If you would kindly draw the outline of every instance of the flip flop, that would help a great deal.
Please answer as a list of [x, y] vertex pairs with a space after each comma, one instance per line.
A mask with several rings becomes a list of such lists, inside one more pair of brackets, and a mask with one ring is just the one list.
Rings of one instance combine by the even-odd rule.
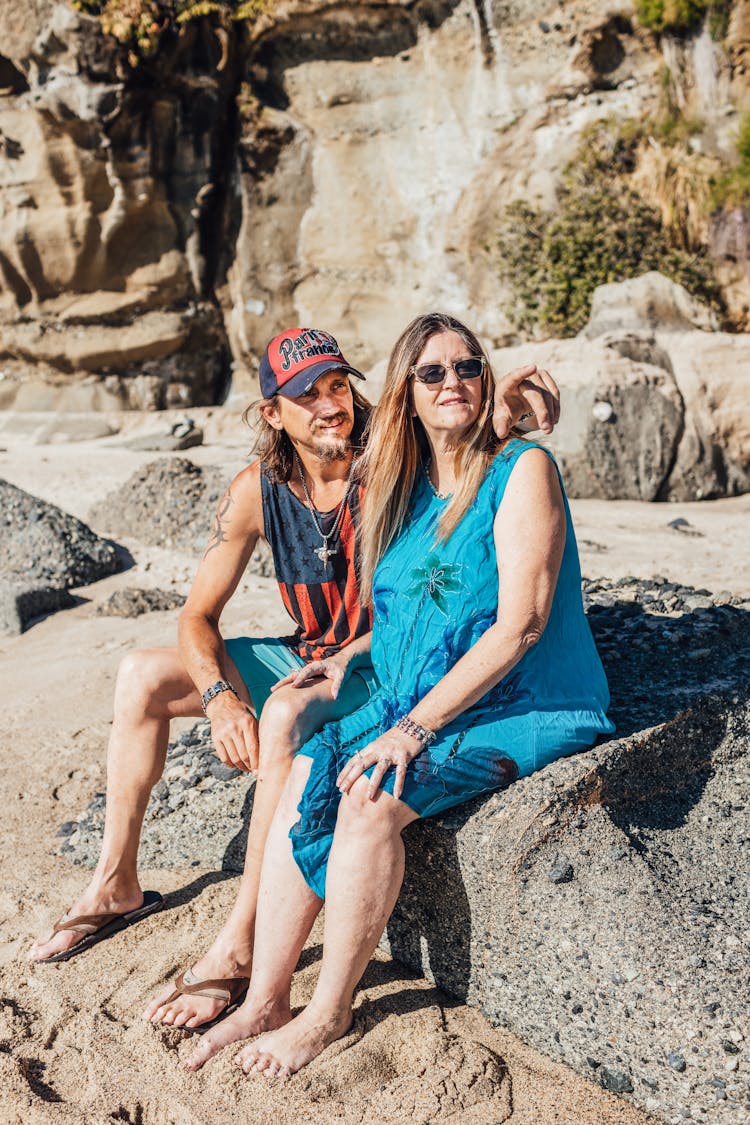
[[54, 924], [52, 934], [69, 930], [78, 931], [84, 935], [81, 939], [68, 949], [33, 963], [43, 965], [65, 961], [81, 953], [118, 932], [125, 929], [162, 908], [164, 904], [163, 897], [157, 892], [147, 890], [144, 894], [143, 904], [136, 909], [122, 913], [105, 913], [93, 915], [82, 915], [68, 918], [65, 914]]
[[[192, 995], [224, 1001], [226, 1006], [216, 1017], [200, 1025], [193, 1027], [178, 1025], [177, 1030], [182, 1030], [195, 1034], [202, 1034], [221, 1022], [241, 1005], [247, 992], [250, 981], [248, 977], [222, 978], [200, 980], [194, 977], [191, 969], [188, 969], [174, 980], [175, 990], [163, 1003], [168, 1005], [182, 995]], [[164, 1024], [164, 1028], [174, 1025]]]

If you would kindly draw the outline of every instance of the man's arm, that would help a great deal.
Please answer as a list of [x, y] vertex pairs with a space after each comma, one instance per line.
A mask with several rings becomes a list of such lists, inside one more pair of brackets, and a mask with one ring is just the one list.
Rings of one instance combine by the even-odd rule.
[[493, 426], [499, 439], [506, 438], [514, 427], [528, 433], [540, 428], [545, 434], [551, 434], [560, 417], [560, 392], [549, 372], [532, 364], [513, 370], [498, 380], [496, 387], [493, 420]]
[[[228, 672], [226, 651], [219, 631], [219, 620], [224, 607], [236, 589], [263, 529], [263, 520], [259, 464], [254, 464], [236, 476], [219, 502], [209, 540], [187, 600], [179, 619], [179, 650], [187, 671], [201, 696], [216, 681], [238, 679]], [[256, 768], [258, 754], [257, 721], [248, 708], [249, 697], [243, 683], [234, 683], [240, 698], [229, 692], [221, 692], [207, 706], [212, 738], [217, 754], [224, 763], [244, 769]]]

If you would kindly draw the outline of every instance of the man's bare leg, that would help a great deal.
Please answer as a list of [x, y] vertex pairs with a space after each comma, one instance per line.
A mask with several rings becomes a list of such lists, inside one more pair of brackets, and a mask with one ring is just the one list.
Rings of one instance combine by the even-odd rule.
[[[320, 680], [300, 688], [286, 687], [275, 692], [264, 705], [259, 726], [260, 762], [248, 835], [245, 864], [236, 900], [229, 917], [209, 949], [191, 968], [197, 980], [211, 980], [251, 976], [259, 882], [265, 847], [272, 821], [288, 778], [297, 749], [332, 717], [334, 706], [328, 680]], [[190, 994], [182, 995], [167, 1005], [166, 1000], [174, 990], [171, 984], [159, 993], [144, 1010], [144, 1019], [175, 1026], [197, 1027], [219, 1015], [225, 1006], [224, 1000]]]
[[[405, 857], [401, 831], [418, 816], [407, 805], [382, 792], [371, 802], [367, 796], [368, 778], [361, 778], [341, 801], [326, 877], [326, 909], [323, 958], [318, 982], [309, 1005], [294, 1019], [263, 1035], [237, 1054], [236, 1060], [246, 1073], [256, 1069], [269, 1076], [295, 1073], [346, 1032], [351, 1023], [353, 994], [394, 907], [403, 879]], [[258, 1004], [276, 977], [285, 981], [286, 965], [283, 959], [283, 936], [276, 926], [288, 923], [269, 912], [259, 919], [255, 970], [246, 1005]]]
[[188, 1069], [196, 1070], [226, 1045], [282, 1025], [291, 1019], [289, 994], [292, 976], [300, 954], [322, 902], [306, 884], [292, 856], [289, 828], [298, 818], [297, 807], [312, 765], [311, 759], [300, 756], [295, 759], [269, 832], [258, 896], [258, 932], [255, 951], [255, 965], [248, 997], [241, 1007], [202, 1036], [199, 1046], [187, 1062]]
[[[113, 721], [107, 756], [107, 799], [102, 850], [91, 881], [81, 896], [69, 908], [69, 915], [122, 912], [137, 908], [144, 900], [137, 873], [137, 855], [143, 819], [151, 790], [163, 772], [168, 742], [170, 718], [201, 715], [200, 699], [175, 647], [137, 651], [128, 655], [120, 665], [116, 684]], [[31, 961], [43, 960], [74, 945], [82, 935], [74, 931], [63, 931], [53, 936], [45, 935], [37, 939], [28, 955]]]

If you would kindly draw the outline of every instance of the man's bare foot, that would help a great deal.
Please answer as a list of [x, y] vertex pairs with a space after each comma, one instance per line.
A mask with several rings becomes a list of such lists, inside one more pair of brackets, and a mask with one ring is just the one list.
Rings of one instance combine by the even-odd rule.
[[[84, 892], [82, 896], [72, 904], [60, 921], [76, 917], [112, 913], [124, 913], [138, 908], [144, 901], [143, 893], [139, 886], [99, 888], [92, 883]], [[44, 935], [40, 935], [35, 941], [27, 954], [27, 960], [34, 962], [44, 961], [56, 954], [66, 951], [82, 940], [86, 935], [77, 930], [61, 930], [55, 934], [51, 928]]]
[[288, 999], [267, 1002], [259, 1005], [250, 995], [240, 1008], [207, 1032], [201, 1037], [200, 1044], [187, 1060], [185, 1064], [188, 1070], [195, 1071], [226, 1046], [281, 1027], [290, 1021], [291, 1015]]
[[[143, 1018], [152, 1022], [177, 1027], [196, 1028], [218, 1017], [227, 1006], [227, 1000], [218, 996], [185, 993], [169, 1001], [175, 989], [172, 983], [148, 1004], [143, 1014]], [[250, 977], [252, 949], [246, 942], [237, 941], [221, 932], [208, 951], [185, 974], [185, 983], [194, 984], [204, 981]]]
[[239, 1052], [235, 1060], [247, 1075], [253, 1070], [263, 1073], [265, 1077], [288, 1076], [295, 1073], [314, 1059], [327, 1047], [347, 1032], [352, 1022], [351, 1007], [335, 1015], [318, 1015], [308, 1007], [294, 1019], [279, 1029], [260, 1036], [256, 1041]]

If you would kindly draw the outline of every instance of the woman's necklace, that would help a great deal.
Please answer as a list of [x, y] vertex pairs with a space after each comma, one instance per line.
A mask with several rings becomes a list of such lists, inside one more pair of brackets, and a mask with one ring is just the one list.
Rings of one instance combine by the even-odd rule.
[[329, 546], [329, 541], [333, 539], [339, 530], [351, 485], [355, 462], [353, 456], [343, 496], [339, 504], [336, 516], [330, 531], [326, 535], [319, 522], [312, 501], [307, 488], [304, 472], [298, 456], [295, 450], [294, 456], [296, 465], [300, 478], [304, 495], [315, 527], [323, 542], [321, 546], [313, 550], [325, 566], [329, 558], [337, 552]]
[[435, 497], [441, 500], [447, 500], [452, 497], [453, 493], [445, 493], [441, 492], [433, 485], [430, 474], [431, 460], [429, 459], [425, 462], [423, 462], [423, 469], [430, 489]]

